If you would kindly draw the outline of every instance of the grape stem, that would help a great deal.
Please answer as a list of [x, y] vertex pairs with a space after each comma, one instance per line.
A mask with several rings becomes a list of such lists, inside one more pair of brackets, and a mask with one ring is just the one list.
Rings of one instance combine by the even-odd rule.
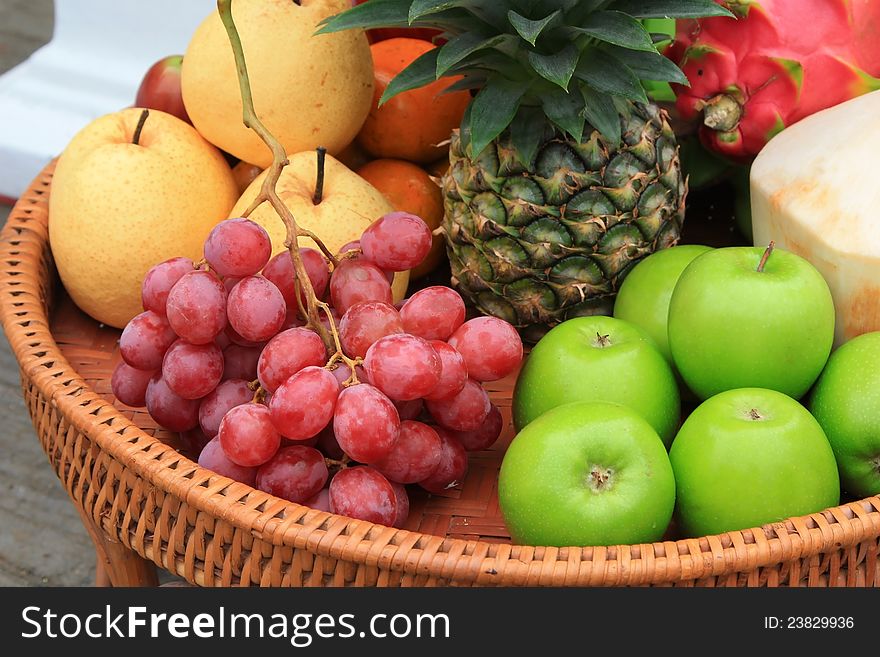
[[345, 469], [350, 466], [353, 462], [347, 454], [343, 454], [343, 459], [332, 459], [328, 457], [324, 456], [325, 465], [327, 466], [330, 478], [340, 471]]
[[[299, 228], [291, 211], [278, 196], [276, 187], [283, 169], [289, 163], [284, 147], [267, 128], [256, 114], [241, 38], [232, 16], [232, 0], [217, 0], [218, 13], [227, 33], [234, 56], [242, 103], [244, 125], [254, 131], [271, 150], [273, 158], [258, 195], [241, 216], [247, 218], [262, 202], [269, 202], [284, 224], [287, 232], [285, 243], [292, 260], [297, 282], [305, 298], [307, 326], [319, 334], [331, 356], [327, 367], [340, 360], [349, 365], [355, 383], [358, 379], [354, 373], [355, 361], [346, 357], [342, 351], [338, 331], [327, 304], [318, 299], [307, 273], [298, 246], [297, 237], [304, 236], [311, 238], [335, 267], [338, 261], [314, 233]], [[320, 320], [320, 312], [324, 312], [329, 321], [329, 333]]]

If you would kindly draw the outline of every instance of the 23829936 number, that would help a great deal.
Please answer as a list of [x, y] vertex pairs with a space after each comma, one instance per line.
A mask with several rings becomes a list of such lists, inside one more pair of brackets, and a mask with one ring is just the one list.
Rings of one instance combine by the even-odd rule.
[[836, 617], [814, 616], [790, 616], [785, 618], [785, 626], [789, 629], [848, 629], [854, 627], [854, 621], [852, 617]]
[[789, 616], [785, 617], [769, 616], [764, 616], [764, 629], [852, 629], [854, 626], [854, 618], [850, 616]]

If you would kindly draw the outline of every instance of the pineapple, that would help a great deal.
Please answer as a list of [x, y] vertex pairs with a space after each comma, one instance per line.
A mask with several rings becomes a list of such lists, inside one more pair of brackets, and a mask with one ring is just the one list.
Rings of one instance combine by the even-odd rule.
[[688, 83], [682, 71], [658, 52], [641, 19], [730, 15], [725, 8], [709, 0], [372, 0], [326, 20], [320, 32], [359, 28], [414, 26], [441, 29], [447, 42], [418, 58], [389, 84], [380, 103], [401, 92], [427, 84], [443, 76], [461, 76], [451, 87], [473, 89], [475, 95], [450, 143], [450, 167], [443, 179], [446, 239], [454, 286], [483, 313], [502, 317], [520, 329], [525, 339], [535, 341], [550, 327], [574, 316], [612, 313], [615, 294], [628, 271], [644, 256], [678, 242], [684, 215], [687, 186], [680, 167], [677, 142], [664, 111], [649, 102], [641, 80]]

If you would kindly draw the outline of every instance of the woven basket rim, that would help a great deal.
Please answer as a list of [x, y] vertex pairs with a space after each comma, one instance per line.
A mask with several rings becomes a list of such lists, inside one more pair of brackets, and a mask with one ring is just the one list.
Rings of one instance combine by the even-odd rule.
[[33, 281], [50, 280], [53, 266], [48, 241], [48, 196], [55, 160], [51, 161], [15, 205], [0, 235], [0, 253], [4, 264], [0, 280], [0, 320], [23, 375], [74, 425], [108, 454], [154, 486], [182, 500], [193, 509], [222, 520], [273, 545], [304, 549], [316, 555], [352, 561], [353, 545], [359, 544], [357, 562], [409, 573], [431, 573], [454, 582], [513, 585], [612, 585], [665, 583], [746, 572], [847, 547], [880, 536], [880, 496], [872, 496], [804, 516], [794, 517], [772, 524], [703, 537], [628, 545], [556, 548], [451, 538], [392, 528], [316, 510], [272, 496], [207, 470], [142, 430], [91, 389], [65, 358], [49, 330], [48, 306]]

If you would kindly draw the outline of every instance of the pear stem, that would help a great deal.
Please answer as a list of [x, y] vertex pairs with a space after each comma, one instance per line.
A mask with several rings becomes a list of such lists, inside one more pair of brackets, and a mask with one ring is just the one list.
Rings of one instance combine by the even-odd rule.
[[[285, 243], [291, 257], [297, 281], [305, 298], [307, 326], [319, 334], [331, 356], [330, 363], [341, 360], [349, 364], [353, 373], [356, 362], [342, 353], [338, 334], [328, 305], [318, 299], [304, 265], [296, 238], [302, 234], [291, 211], [279, 197], [276, 187], [283, 169], [289, 163], [284, 147], [265, 126], [256, 113], [241, 38], [233, 19], [231, 5], [233, 0], [217, 0], [218, 12], [230, 42], [235, 61], [242, 102], [244, 125], [254, 131], [271, 150], [273, 158], [258, 195], [241, 216], [248, 217], [262, 202], [269, 202], [284, 224], [287, 232]], [[320, 320], [321, 311], [328, 317], [330, 328], [329, 333]], [[324, 246], [313, 235], [309, 233], [319, 246]]]
[[143, 109], [142, 113], [141, 113], [132, 138], [132, 144], [139, 145], [139, 140], [146, 120], [149, 114], [149, 109]]
[[320, 146], [316, 148], [317, 158], [317, 166], [316, 185], [312, 200], [314, 205], [317, 205], [321, 203], [323, 199], [323, 191], [325, 171], [325, 158], [327, 150], [325, 147]]
[[760, 273], [764, 271], [765, 266], [771, 254], [775, 247], [775, 242], [771, 240], [769, 244], [765, 250], [759, 263], [756, 271]]

